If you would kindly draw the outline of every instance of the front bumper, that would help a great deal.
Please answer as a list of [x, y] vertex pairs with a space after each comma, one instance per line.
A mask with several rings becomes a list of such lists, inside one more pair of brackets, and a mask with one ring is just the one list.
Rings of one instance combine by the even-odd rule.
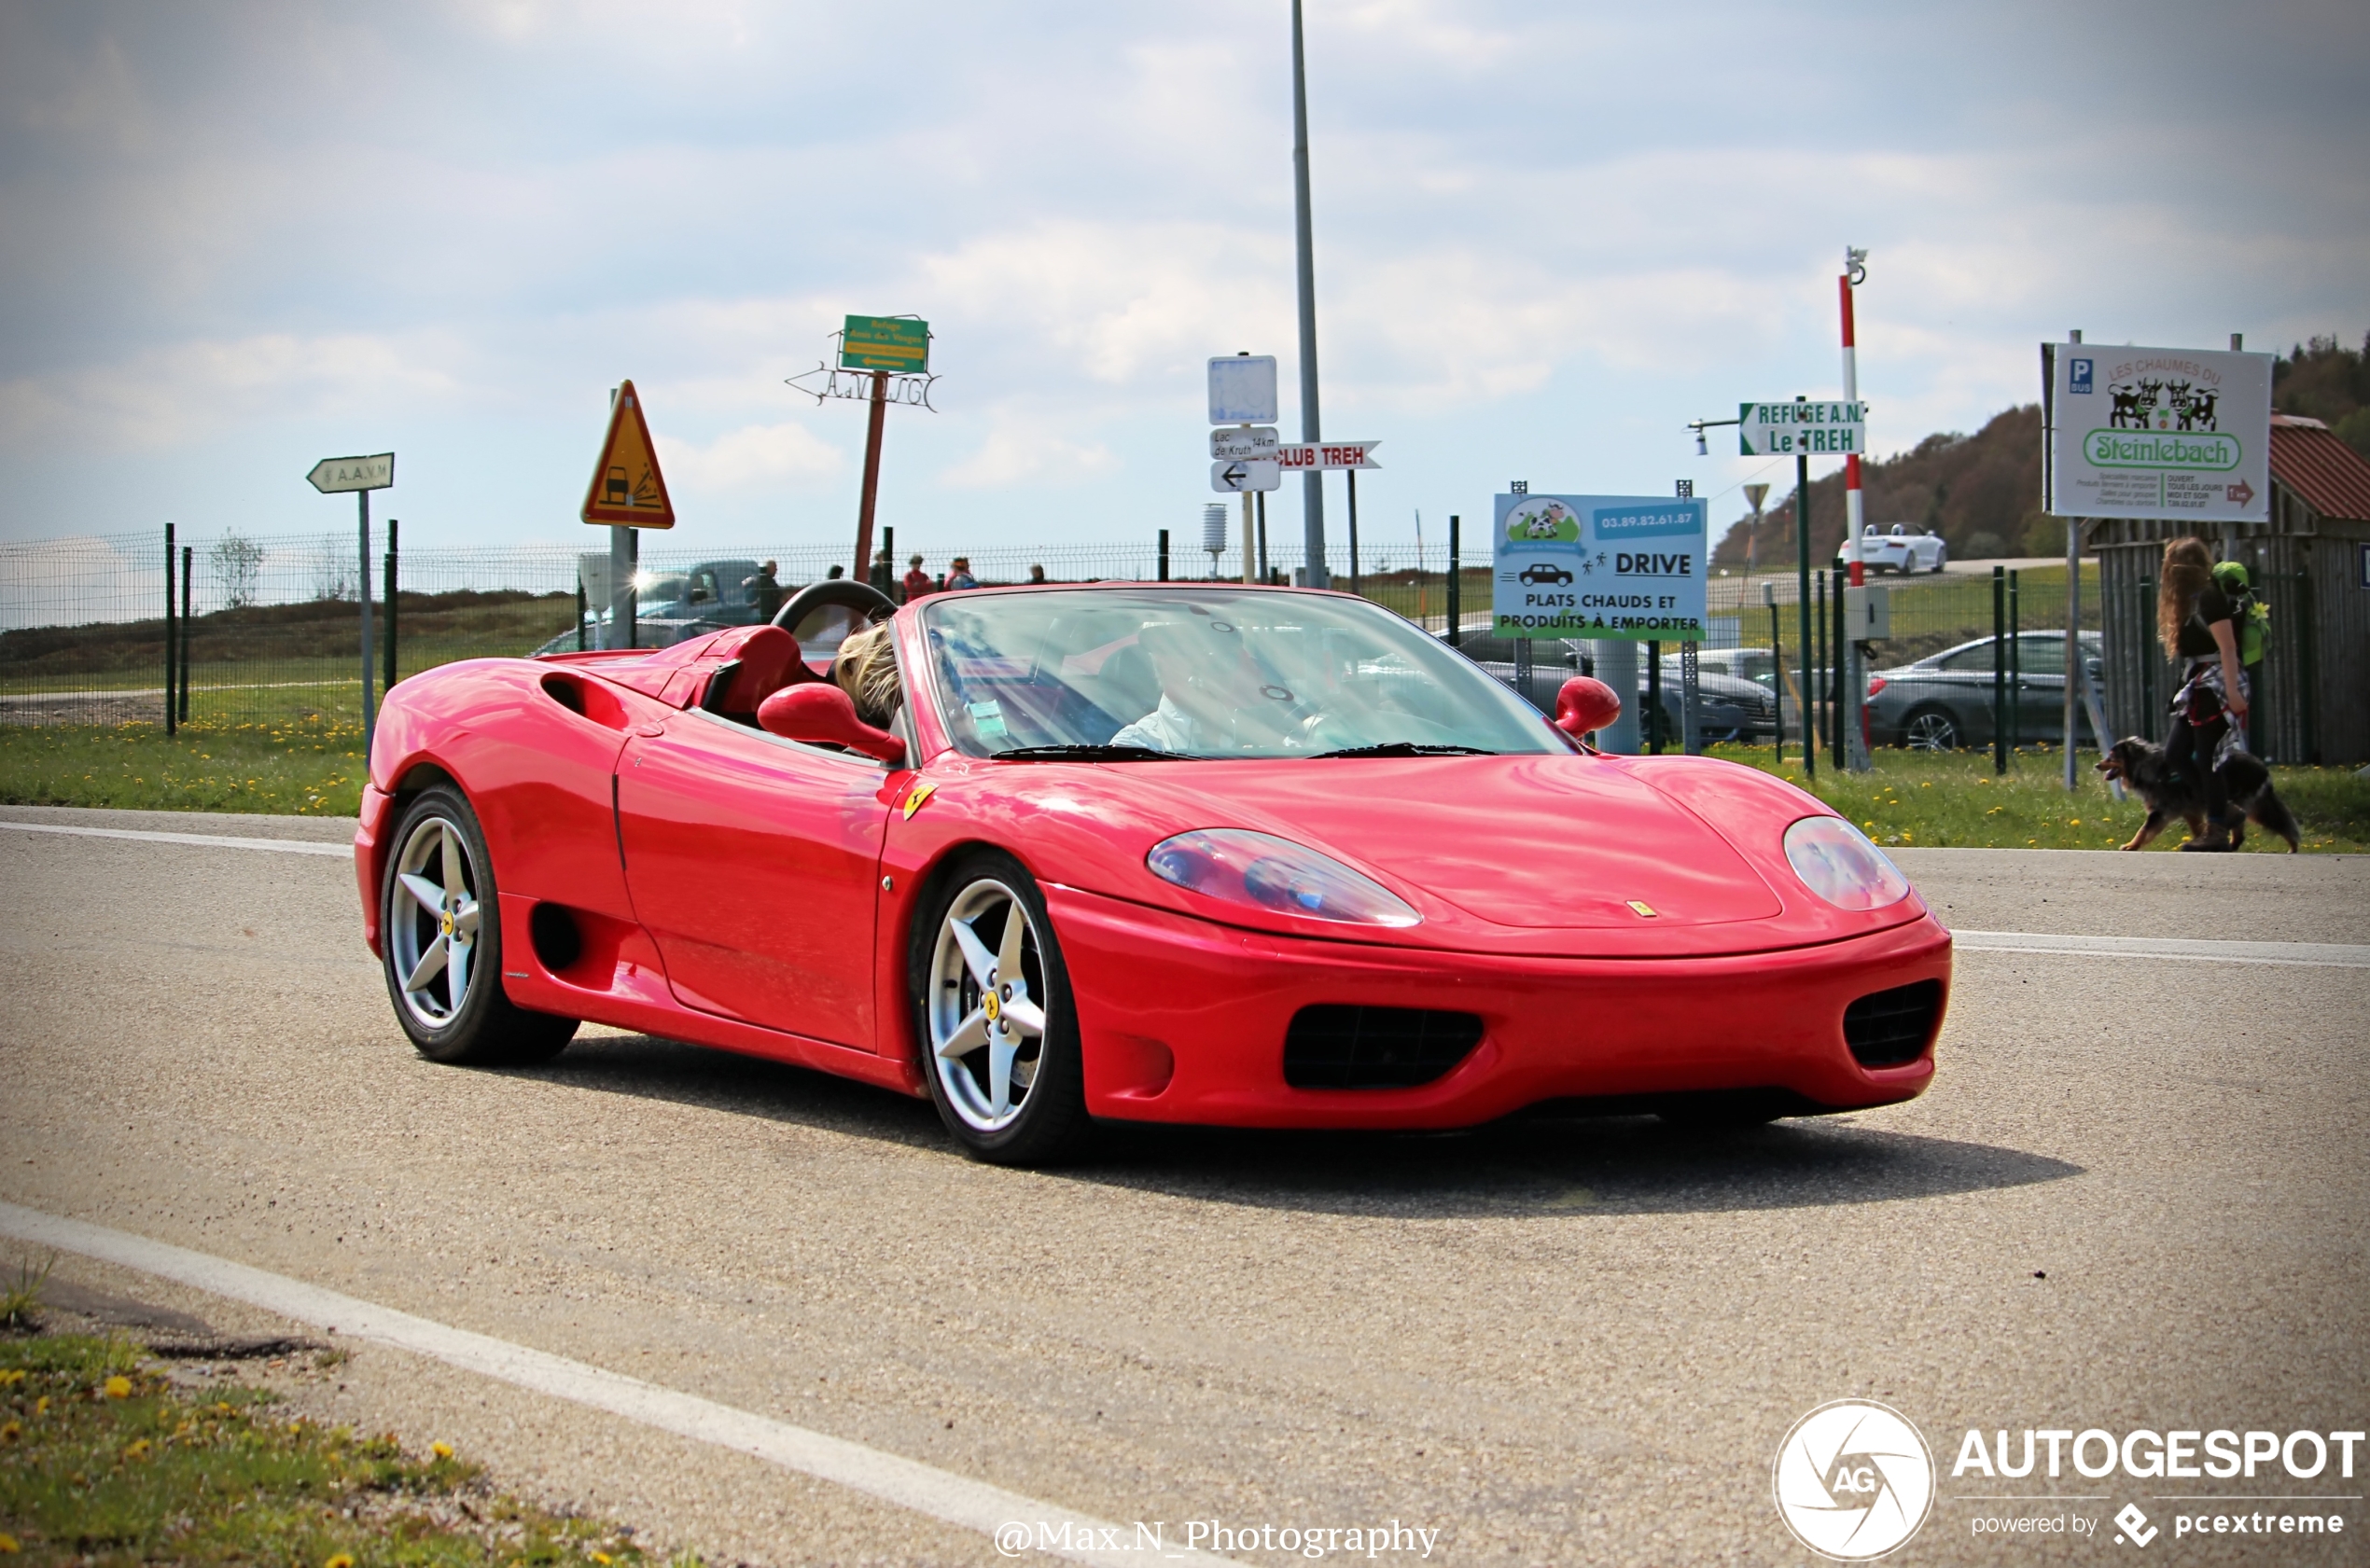
[[[1931, 1040], [1913, 1062], [1881, 1070], [1861, 1067], [1844, 1042], [1843, 1011], [1861, 995], [1926, 979], [1951, 980], [1951, 937], [1929, 916], [1851, 940], [1735, 957], [1656, 960], [1511, 957], [1304, 939], [1244, 931], [1058, 885], [1045, 888], [1079, 1013], [1089, 1112], [1114, 1119], [1284, 1128], [1428, 1129], [1476, 1125], [1549, 1100], [1677, 1096], [1708, 1091], [1778, 1090], [1830, 1111], [1897, 1103], [1921, 1094], [1933, 1076]], [[1286, 1084], [1283, 1057], [1287, 1029], [1301, 1007], [1327, 1004], [1456, 1010], [1483, 1018], [1481, 1043], [1443, 1078], [1411, 1089], [1305, 1089]]]

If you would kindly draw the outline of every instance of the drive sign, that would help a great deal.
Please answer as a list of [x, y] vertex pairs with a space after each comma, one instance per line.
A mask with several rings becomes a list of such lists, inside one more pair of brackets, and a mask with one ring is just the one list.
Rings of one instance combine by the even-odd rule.
[[1533, 494], [1497, 495], [1493, 557], [1493, 634], [1502, 637], [1683, 642], [1703, 640], [1707, 601], [1704, 567], [1708, 504], [1701, 499]]

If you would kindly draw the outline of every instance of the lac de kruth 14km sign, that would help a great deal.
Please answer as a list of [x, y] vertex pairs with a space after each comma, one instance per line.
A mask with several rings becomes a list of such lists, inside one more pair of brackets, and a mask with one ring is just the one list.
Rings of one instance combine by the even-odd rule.
[[2197, 521], [2268, 521], [2270, 509], [2269, 428], [2272, 354], [2056, 343], [2050, 375], [2051, 493], [2047, 508], [2053, 515], [2086, 518], [2174, 519]]
[[1532, 494], [1498, 494], [1494, 535], [1493, 634], [1502, 637], [1683, 642], [1703, 640], [1706, 605], [1707, 502], [1696, 498]]

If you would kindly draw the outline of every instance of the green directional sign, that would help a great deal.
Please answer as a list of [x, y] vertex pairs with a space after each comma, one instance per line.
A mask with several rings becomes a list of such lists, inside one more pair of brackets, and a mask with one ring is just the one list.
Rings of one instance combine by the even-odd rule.
[[845, 318], [839, 361], [841, 368], [911, 373], [927, 373], [929, 335], [927, 322], [908, 317], [879, 317], [850, 315]]

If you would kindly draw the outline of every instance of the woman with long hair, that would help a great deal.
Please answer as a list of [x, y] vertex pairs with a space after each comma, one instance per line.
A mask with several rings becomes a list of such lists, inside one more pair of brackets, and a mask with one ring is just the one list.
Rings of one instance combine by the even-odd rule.
[[2166, 655], [2181, 665], [2183, 682], [2172, 702], [2173, 722], [2166, 748], [2167, 763], [2175, 770], [2201, 773], [2209, 816], [2206, 837], [2184, 843], [2184, 850], [2229, 851], [2226, 788], [2216, 769], [2237, 743], [2237, 726], [2248, 716], [2249, 695], [2238, 656], [2231, 604], [2211, 576], [2212, 556], [2199, 539], [2184, 537], [2167, 546], [2160, 575], [2157, 630]]

